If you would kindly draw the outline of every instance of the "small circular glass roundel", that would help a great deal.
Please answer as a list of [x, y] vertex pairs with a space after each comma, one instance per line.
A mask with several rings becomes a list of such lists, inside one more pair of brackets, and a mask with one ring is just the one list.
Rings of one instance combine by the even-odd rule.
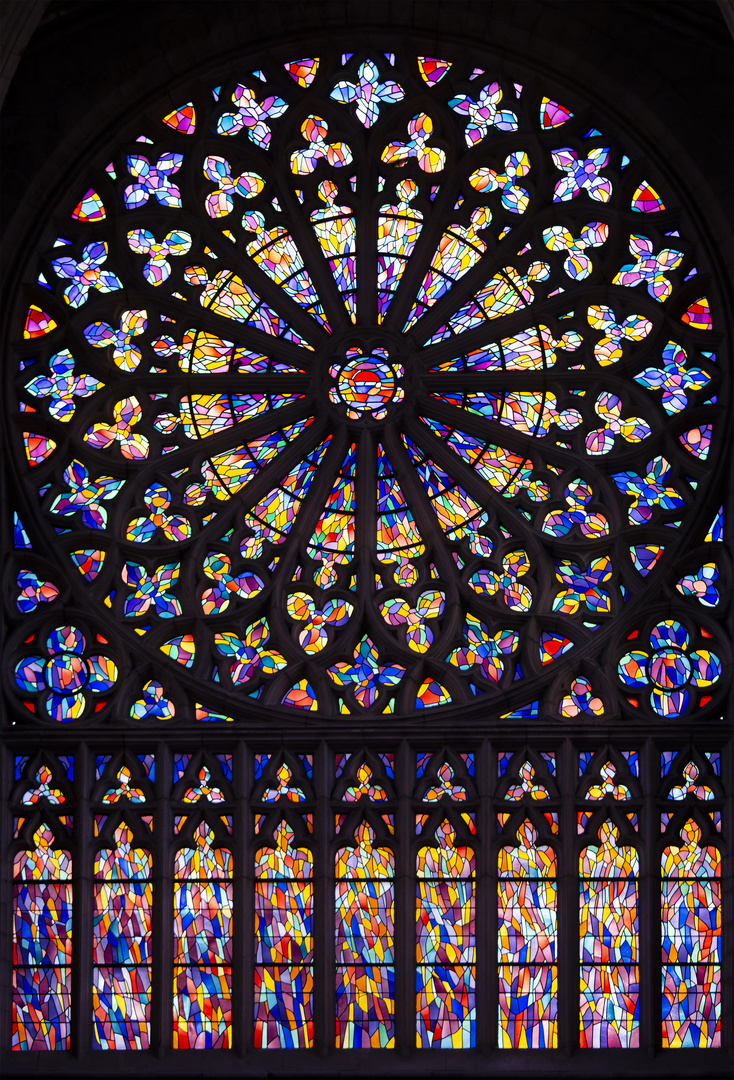
[[401, 365], [391, 365], [388, 361], [388, 352], [378, 347], [367, 354], [356, 348], [349, 348], [347, 352], [347, 361], [342, 367], [332, 366], [331, 373], [336, 381], [330, 392], [330, 399], [333, 403], [346, 405], [348, 418], [353, 419], [365, 418], [382, 419], [387, 415], [387, 405], [401, 401], [405, 393], [398, 382], [404, 373]]
[[346, 365], [339, 374], [337, 389], [339, 396], [351, 406], [352, 410], [359, 413], [383, 409], [392, 398], [395, 390], [395, 380], [393, 371], [384, 363], [368, 358], [360, 357]]

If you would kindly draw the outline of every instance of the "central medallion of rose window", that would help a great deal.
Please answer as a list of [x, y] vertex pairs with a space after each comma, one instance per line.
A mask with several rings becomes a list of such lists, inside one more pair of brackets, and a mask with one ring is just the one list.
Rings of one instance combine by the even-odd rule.
[[334, 404], [346, 406], [347, 416], [351, 419], [383, 419], [387, 416], [388, 405], [400, 402], [405, 395], [400, 383], [405, 371], [400, 364], [390, 364], [387, 350], [376, 348], [365, 354], [358, 348], [349, 348], [346, 352], [346, 362], [342, 365], [333, 365], [330, 369], [330, 375], [335, 381], [328, 396]]

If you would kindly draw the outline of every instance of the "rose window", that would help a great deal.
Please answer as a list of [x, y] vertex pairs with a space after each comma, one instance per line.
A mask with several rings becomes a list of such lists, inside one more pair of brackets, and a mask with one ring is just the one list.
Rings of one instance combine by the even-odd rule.
[[[26, 481], [16, 520], [17, 624], [11, 644], [14, 693], [41, 722], [192, 723], [254, 715], [301, 723], [304, 710], [333, 725], [345, 714], [409, 717], [436, 707], [456, 717], [603, 719], [631, 707], [650, 721], [692, 713], [720, 693], [725, 649], [710, 618], [724, 584], [714, 548], [721, 523], [709, 489], [719, 456], [720, 339], [714, 322], [716, 290], [673, 189], [652, 163], [560, 92], [457, 54], [444, 60], [405, 52], [334, 53], [329, 45], [319, 58], [268, 60], [261, 69], [241, 65], [205, 90], [129, 123], [48, 216], [14, 319], [14, 452]], [[94, 656], [43, 645], [61, 636], [71, 614]], [[104, 678], [94, 676], [97, 652], [107, 659]]]

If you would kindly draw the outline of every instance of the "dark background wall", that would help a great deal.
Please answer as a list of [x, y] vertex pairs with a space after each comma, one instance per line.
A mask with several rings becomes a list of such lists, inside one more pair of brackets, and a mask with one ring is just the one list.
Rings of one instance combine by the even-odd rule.
[[268, 0], [126, 0], [50, 0], [13, 0], [2, 5], [4, 54], [0, 75], [0, 95], [7, 90], [2, 116], [2, 229], [11, 248], [21, 238], [28, 213], [44, 205], [67, 169], [83, 155], [91, 140], [134, 105], [217, 55], [335, 27], [350, 28], [355, 36], [391, 26], [427, 35], [436, 42], [464, 37], [510, 51], [521, 61], [549, 68], [602, 102], [605, 98], [670, 161], [671, 170], [687, 178], [691, 194], [705, 202], [714, 237], [732, 266], [731, 213], [734, 178], [734, 59], [726, 6], [712, 1], [638, 0]]

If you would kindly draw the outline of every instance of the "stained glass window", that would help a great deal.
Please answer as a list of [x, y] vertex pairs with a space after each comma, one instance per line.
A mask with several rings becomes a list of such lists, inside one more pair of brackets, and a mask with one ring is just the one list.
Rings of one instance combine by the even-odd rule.
[[174, 971], [173, 1048], [228, 1048], [231, 1044], [231, 960], [232, 948], [231, 929], [233, 894], [231, 852], [224, 846], [215, 846], [214, 829], [204, 819], [193, 832], [193, 846], [179, 849], [174, 869]]
[[719, 753], [689, 754], [663, 751], [661, 755], [662, 774], [666, 781], [668, 798], [684, 805], [680, 814], [663, 813], [661, 824], [666, 830], [666, 843], [661, 856], [662, 891], [663, 1047], [716, 1047], [721, 1045], [721, 996], [722, 922], [721, 857], [717, 842], [721, 821], [720, 811], [714, 809], [702, 816], [694, 804], [699, 801], [716, 806], [720, 796], [721, 759]]
[[[499, 967], [499, 1014], [498, 1035], [499, 1045], [506, 1048], [548, 1048], [557, 1046], [557, 973], [556, 958], [557, 904], [557, 861], [553, 845], [540, 842], [538, 831], [530, 819], [525, 819], [517, 830], [514, 846], [504, 845], [499, 852], [498, 914], [499, 928], [497, 956]], [[557, 831], [557, 822], [551, 814], [541, 826], [546, 833]]]
[[707, 1047], [720, 1045], [721, 1037], [720, 965], [721, 955], [721, 938], [720, 856], [715, 846], [700, 846], [701, 828], [691, 819], [682, 830], [681, 843], [664, 849], [661, 868], [663, 877], [662, 919], [663, 971], [663, 1047]]
[[255, 1043], [255, 1047], [270, 1048], [310, 1047], [313, 1042], [313, 1024], [312, 857], [310, 849], [297, 846], [293, 829], [285, 818], [276, 825], [273, 846], [259, 848], [255, 860], [256, 890]]
[[[150, 852], [137, 844], [134, 830], [122, 820], [117, 827], [108, 832], [109, 847], [101, 847], [95, 858], [94, 915], [94, 969], [93, 982], [94, 1046], [102, 1050], [131, 1049], [146, 1050], [150, 1040], [151, 970], [151, 926], [153, 887], [150, 881], [152, 861]], [[97, 819], [97, 829], [104, 829], [105, 821]]]
[[639, 862], [635, 848], [622, 843], [619, 828], [607, 820], [599, 827], [599, 843], [583, 848], [579, 860], [580, 890], [581, 1028], [581, 1046], [588, 1048], [611, 1047], [634, 1047], [639, 1045], [638, 891]]
[[[18, 1050], [212, 1050], [295, 1060], [299, 1050], [323, 1056], [326, 1074], [351, 1050], [567, 1053], [568, 1048], [718, 1048], [722, 1041], [721, 889], [728, 730], [724, 718], [731, 654], [723, 624], [730, 584], [721, 478], [726, 461], [727, 323], [721, 288], [687, 195], [631, 130], [554, 79], [472, 46], [425, 56], [399, 36], [379, 48], [324, 36], [316, 50], [285, 47], [227, 61], [128, 117], [41, 209], [39, 233], [18, 264], [19, 290], [6, 311], [7, 438], [14, 479], [9, 488], [6, 679], [13, 753], [14, 962], [12, 1046]], [[655, 957], [645, 951], [642, 920], [655, 933]]]
[[[475, 936], [474, 853], [472, 848], [458, 843], [456, 829], [445, 819], [435, 832], [435, 845], [420, 848], [417, 857], [417, 1030], [416, 1043], [417, 1047], [468, 1048], [476, 1044], [475, 971], [476, 949]], [[473, 823], [467, 814], [465, 824], [473, 828]]]
[[[673, 552], [685, 531], [705, 544], [711, 469], [717, 450], [718, 339], [690, 240], [678, 228], [673, 191], [574, 112], [533, 90], [455, 60], [431, 83], [426, 58], [346, 55], [308, 60], [309, 81], [280, 66], [221, 85], [209, 96], [132, 128], [96, 167], [94, 187], [67, 196], [17, 326], [17, 396], [25, 430], [17, 444], [29, 480], [16, 531], [18, 633], [14, 694], [41, 721], [171, 720], [192, 725], [232, 714], [236, 702], [294, 723], [301, 709], [326, 717], [458, 707], [531, 707], [538, 678], [567, 672], [546, 706], [566, 718], [607, 715], [623, 702], [647, 718], [691, 716], [721, 693], [722, 652], [710, 616], [719, 601], [716, 541], [698, 566]], [[668, 563], [679, 602], [674, 616], [650, 621], [636, 605], [656, 590]], [[60, 600], [67, 579], [81, 591], [77, 625], [32, 629]], [[134, 655], [143, 662], [132, 700], [121, 693], [121, 671]], [[617, 667], [613, 686], [600, 693], [599, 663], [610, 647]], [[630, 623], [625, 648], [610, 644], [620, 616]], [[362, 140], [375, 127], [375, 172]], [[115, 633], [99, 642], [99, 618]], [[55, 554], [39, 577], [42, 549]]]
[[[41, 825], [29, 837], [32, 847], [19, 851], [14, 864], [15, 886], [13, 956], [13, 1000], [14, 1048], [25, 1050], [63, 1050], [69, 1048], [70, 1026], [71, 924], [72, 905], [71, 860], [68, 851], [58, 848], [53, 831], [46, 825]], [[43, 773], [49, 770], [41, 770], [39, 775], [43, 784]]]
[[366, 821], [358, 825], [352, 845], [337, 850], [335, 873], [336, 993], [337, 997], [336, 1046], [344, 1048], [389, 1048], [394, 1046], [394, 856], [390, 848], [378, 846], [374, 828]]

